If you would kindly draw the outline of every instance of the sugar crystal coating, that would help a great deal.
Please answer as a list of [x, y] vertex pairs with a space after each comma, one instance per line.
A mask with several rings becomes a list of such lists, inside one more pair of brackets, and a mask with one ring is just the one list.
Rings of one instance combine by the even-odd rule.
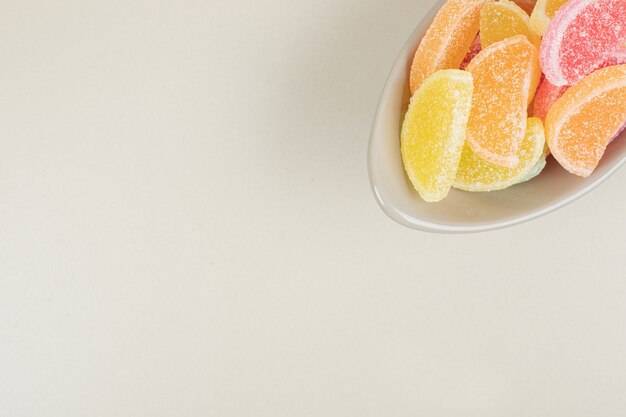
[[474, 91], [472, 107], [467, 129], [467, 142], [474, 153], [494, 164], [512, 168], [519, 163], [518, 150], [523, 140], [526, 129], [527, 111], [532, 84], [540, 78], [538, 51], [525, 36], [519, 35], [496, 43], [484, 49], [470, 64], [467, 69], [474, 76]]
[[[545, 165], [545, 137], [543, 125], [539, 118], [530, 118], [527, 122], [527, 128], [523, 142], [518, 151], [519, 164], [513, 168], [507, 168], [493, 164], [479, 157], [466, 144], [464, 148], [457, 174], [453, 187], [468, 191], [480, 192], [495, 191], [505, 189], [524, 180], [532, 175], [537, 176], [538, 172], [531, 171], [541, 171]], [[540, 164], [543, 159], [544, 165]]]
[[544, 78], [541, 83], [535, 97], [533, 111], [533, 115], [544, 121], [550, 109], [557, 100], [567, 91], [568, 87], [566, 86], [555, 86], [548, 80]]
[[613, 140], [617, 139], [626, 129], [626, 121], [610, 141], [609, 143], [613, 142]]
[[547, 158], [548, 154], [547, 149], [547, 144], [544, 148], [544, 152], [536, 164], [524, 178], [517, 183], [519, 184], [530, 181], [538, 176], [542, 173], [545, 168], [547, 164]]
[[479, 30], [480, 9], [488, 0], [448, 0], [439, 11], [420, 43], [414, 57], [410, 74], [410, 90], [412, 95], [419, 88], [422, 82], [434, 72], [441, 69], [458, 69], [466, 56]]
[[609, 57], [600, 67], [601, 68], [607, 67], [610, 66], [621, 65], [626, 64], [626, 48], [621, 48], [613, 52]]
[[[518, 35], [525, 35], [531, 43], [539, 48], [542, 39], [530, 29], [528, 14], [516, 4], [509, 0], [501, 0], [497, 2], [485, 4], [481, 10], [480, 33], [482, 49], [496, 42]], [[539, 84], [541, 75], [541, 71], [533, 71], [533, 78], [531, 79], [530, 92], [528, 103], [530, 105]]]
[[466, 133], [466, 127], [470, 112], [473, 89], [472, 75], [468, 72], [460, 70], [440, 70], [425, 80], [413, 96], [404, 120], [401, 133], [401, 152], [406, 172], [414, 187], [426, 202], [437, 202], [446, 197], [454, 181], [460, 160]]
[[[535, 97], [533, 114], [544, 121], [550, 109], [554, 104], [565, 92], [570, 87], [566, 86], [555, 86], [548, 80], [544, 78]], [[617, 65], [626, 64], [626, 49], [621, 49], [612, 53], [610, 57], [601, 65], [601, 68]]]
[[511, 1], [507, 0], [502, 0], [497, 2], [485, 4], [481, 10], [480, 29], [482, 47], [486, 47], [494, 43], [516, 35], [523, 35], [527, 37], [531, 43], [539, 46], [540, 37], [531, 30], [529, 24], [529, 17], [527, 13], [517, 5]]
[[622, 127], [626, 118], [626, 65], [619, 65], [605, 68], [594, 72], [566, 91], [563, 95], [551, 108], [546, 118], [546, 135], [549, 148], [556, 159], [565, 169], [572, 173], [586, 178], [593, 173], [604, 153], [607, 145]]
[[617, 50], [626, 40], [626, 0], [570, 0], [556, 12], [545, 32], [541, 47], [541, 65], [546, 78], [556, 86], [573, 85], [602, 65], [613, 51]]

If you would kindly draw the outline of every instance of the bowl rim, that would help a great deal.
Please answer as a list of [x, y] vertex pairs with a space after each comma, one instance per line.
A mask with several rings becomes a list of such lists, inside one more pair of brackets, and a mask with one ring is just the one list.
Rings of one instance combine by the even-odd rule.
[[379, 206], [387, 216], [402, 226], [421, 231], [433, 233], [448, 234], [466, 234], [493, 231], [518, 225], [546, 215], [566, 206], [584, 196], [596, 188], [610, 177], [626, 163], [626, 153], [609, 169], [582, 188], [568, 196], [544, 207], [529, 211], [527, 214], [517, 216], [510, 219], [481, 223], [476, 225], [466, 226], [432, 222], [415, 216], [397, 207], [383, 186], [380, 178], [382, 169], [377, 158], [376, 147], [382, 139], [384, 133], [380, 132], [382, 122], [381, 120], [393, 88], [393, 83], [397, 78], [397, 74], [402, 66], [406, 66], [406, 58], [410, 50], [415, 51], [421, 33], [425, 32], [430, 25], [436, 14], [446, 0], [438, 0], [417, 25], [400, 51], [392, 66], [379, 99], [374, 118], [368, 143], [367, 160], [370, 187]]

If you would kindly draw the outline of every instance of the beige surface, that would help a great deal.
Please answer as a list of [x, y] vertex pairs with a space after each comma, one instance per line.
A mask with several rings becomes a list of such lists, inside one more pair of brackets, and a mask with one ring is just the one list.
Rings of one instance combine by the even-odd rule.
[[546, 218], [505, 231], [473, 236], [434, 236], [403, 229], [386, 218], [372, 200], [366, 175], [366, 144], [376, 101], [395, 55], [431, 0], [210, 1], [84, 0], [4, 0], [0, 10], [0, 415], [14, 417], [207, 416], [302, 417], [455, 416], [562, 417], [621, 416], [626, 408], [626, 288], [623, 247], [626, 171], [622, 170], [592, 195]]

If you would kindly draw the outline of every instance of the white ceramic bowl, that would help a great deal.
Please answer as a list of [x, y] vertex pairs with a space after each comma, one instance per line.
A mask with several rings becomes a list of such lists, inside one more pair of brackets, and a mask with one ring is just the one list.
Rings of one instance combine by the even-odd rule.
[[441, 0], [420, 22], [398, 57], [389, 76], [377, 110], [369, 144], [368, 165], [371, 185], [378, 203], [388, 216], [402, 225], [422, 231], [445, 233], [466, 233], [487, 231], [507, 227], [537, 218], [562, 207], [591, 191], [616, 171], [626, 160], [626, 140], [617, 140], [610, 145], [598, 168], [589, 178], [584, 179], [568, 173], [550, 157], [545, 171], [532, 181], [502, 191], [487, 193], [471, 193], [452, 189], [447, 199], [437, 203], [425, 203], [419, 196], [410, 183], [404, 172], [400, 151], [400, 133], [402, 121], [409, 102], [408, 75], [412, 58], [420, 40], [431, 23], [436, 13], [445, 1]]

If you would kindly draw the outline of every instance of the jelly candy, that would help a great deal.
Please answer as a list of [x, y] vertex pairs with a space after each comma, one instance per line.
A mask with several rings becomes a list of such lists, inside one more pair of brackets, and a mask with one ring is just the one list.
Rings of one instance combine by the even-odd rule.
[[538, 0], [534, 8], [530, 17], [530, 27], [537, 35], [543, 36], [551, 20], [555, 14], [568, 0]]
[[522, 183], [527, 182], [535, 178], [541, 174], [545, 168], [547, 164], [548, 149], [546, 144], [544, 151], [538, 162], [536, 164], [524, 178], [517, 183]]
[[464, 148], [457, 174], [453, 187], [468, 191], [483, 192], [501, 190], [531, 178], [539, 174], [545, 165], [545, 137], [543, 125], [539, 118], [529, 118], [526, 124], [527, 128], [523, 142], [518, 151], [519, 164], [513, 168], [507, 168], [490, 163], [476, 155], [467, 145]]
[[437, 202], [446, 197], [455, 178], [462, 152], [471, 105], [473, 89], [472, 75], [468, 72], [460, 70], [439, 70], [424, 81], [418, 91], [413, 95], [402, 127], [401, 138], [401, 152], [406, 172], [413, 185], [423, 199], [428, 202]]
[[[484, 5], [481, 11], [481, 29], [480, 33], [481, 41], [481, 47], [486, 47], [494, 43], [516, 35], [523, 35], [527, 37], [529, 41], [538, 47], [540, 46], [541, 38], [531, 31], [529, 25], [529, 17], [527, 13], [517, 5], [509, 0], [502, 0], [497, 2]], [[529, 105], [532, 100], [539, 84], [541, 73], [540, 71], [534, 71], [530, 86]]]
[[[424, 200], [434, 203], [446, 197], [451, 187], [469, 191], [496, 191], [533, 179], [544, 170], [549, 152], [569, 172], [586, 178], [594, 172], [608, 145], [626, 128], [626, 0], [447, 0], [419, 45], [412, 63], [410, 81], [412, 97], [402, 128], [400, 145], [403, 162], [410, 182]], [[534, 97], [533, 117], [528, 118], [528, 107]]]
[[480, 40], [480, 35], [477, 35], [472, 44], [469, 51], [461, 64], [460, 69], [466, 69], [472, 59], [480, 53], [482, 49], [481, 38]]
[[567, 91], [568, 87], [566, 86], [555, 86], [546, 79], [544, 78], [536, 94], [533, 109], [533, 115], [544, 121], [550, 109], [557, 100]]
[[511, 1], [507, 0], [502, 0], [494, 3], [488, 3], [484, 5], [481, 11], [480, 26], [480, 32], [482, 47], [486, 47], [494, 43], [516, 35], [525, 35], [531, 43], [539, 46], [540, 38], [530, 29], [529, 22], [529, 17], [527, 13], [517, 5]]
[[540, 79], [539, 59], [537, 48], [531, 44], [525, 36], [518, 35], [490, 45], [474, 58], [467, 68], [474, 78], [474, 92], [471, 112], [467, 128], [467, 142], [474, 153], [494, 164], [511, 168], [516, 166], [519, 161], [517, 154], [526, 130], [527, 111], [532, 83]]
[[555, 14], [544, 35], [541, 47], [541, 65], [546, 78], [556, 86], [573, 85], [602, 65], [613, 51], [617, 50], [626, 40], [626, 0], [570, 0]]
[[[565, 93], [569, 87], [565, 86], [555, 86], [546, 79], [544, 78], [536, 94], [533, 112], [534, 116], [538, 117], [544, 120], [553, 104]], [[626, 49], [621, 49], [614, 52], [601, 66], [602, 68], [610, 66], [626, 64]]]
[[551, 108], [546, 118], [546, 136], [550, 150], [559, 163], [567, 170], [572, 173], [586, 178], [593, 173], [605, 151], [606, 147], [610, 141], [622, 127], [626, 118], [626, 65], [619, 65], [603, 68], [586, 77], [569, 89], [565, 93]]
[[439, 11], [430, 27], [421, 41], [414, 57], [410, 73], [410, 90], [412, 95], [419, 88], [422, 82], [434, 72], [441, 69], [455, 69], [459, 68], [470, 48], [479, 30], [480, 20], [480, 9], [489, 0], [448, 0]]

